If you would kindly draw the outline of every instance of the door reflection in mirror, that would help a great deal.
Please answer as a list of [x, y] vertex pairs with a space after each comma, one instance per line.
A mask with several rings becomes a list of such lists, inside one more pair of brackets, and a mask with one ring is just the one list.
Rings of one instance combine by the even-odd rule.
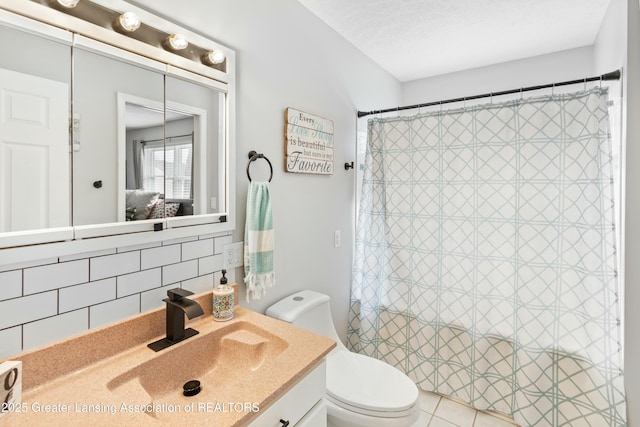
[[[70, 65], [71, 47], [63, 42], [45, 38], [15, 29], [0, 26], [0, 118], [0, 220], [0, 233], [69, 226], [71, 222], [71, 207], [69, 129]], [[31, 49], [42, 52], [42, 56], [24, 54]]]

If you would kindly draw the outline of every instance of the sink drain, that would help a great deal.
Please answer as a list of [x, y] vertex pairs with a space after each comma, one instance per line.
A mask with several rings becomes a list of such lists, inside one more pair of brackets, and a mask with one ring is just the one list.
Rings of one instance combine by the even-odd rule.
[[188, 396], [194, 396], [198, 394], [201, 390], [201, 385], [200, 381], [196, 380], [192, 380], [187, 382], [183, 385], [183, 395]]

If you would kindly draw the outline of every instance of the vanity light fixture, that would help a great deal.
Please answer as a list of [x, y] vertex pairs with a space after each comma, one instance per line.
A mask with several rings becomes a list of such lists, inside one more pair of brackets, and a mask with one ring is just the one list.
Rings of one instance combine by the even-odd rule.
[[[184, 29], [185, 33], [181, 33], [180, 27], [166, 23], [160, 24], [152, 19], [147, 19], [148, 13], [133, 6], [124, 6], [125, 0], [31, 0], [23, 3], [43, 3], [60, 13], [69, 14], [74, 30], [81, 34], [91, 36], [91, 31], [83, 26], [79, 31], [77, 25], [81, 21], [101, 27], [107, 30], [111, 30], [134, 39], [149, 46], [162, 49], [178, 56], [181, 64], [184, 60], [193, 61], [194, 66], [201, 67], [203, 72], [207, 74], [207, 68], [227, 73], [228, 61], [224, 48], [215, 47], [210, 44], [206, 47], [208, 43], [200, 37]], [[111, 4], [117, 9], [110, 9]], [[156, 28], [160, 25], [165, 28]]]
[[72, 8], [76, 7], [80, 0], [57, 0], [57, 3], [62, 6], [66, 8]]
[[188, 43], [186, 39], [183, 35], [179, 34], [171, 34], [166, 39], [167, 43], [172, 50], [182, 50], [188, 47]]
[[131, 12], [125, 12], [118, 17], [118, 22], [121, 28], [128, 32], [132, 32], [138, 29], [141, 23], [139, 17], [135, 13]]
[[214, 49], [216, 50], [211, 50], [206, 53], [203, 58], [204, 62], [210, 65], [214, 65], [221, 64], [226, 58], [224, 52], [218, 49]]

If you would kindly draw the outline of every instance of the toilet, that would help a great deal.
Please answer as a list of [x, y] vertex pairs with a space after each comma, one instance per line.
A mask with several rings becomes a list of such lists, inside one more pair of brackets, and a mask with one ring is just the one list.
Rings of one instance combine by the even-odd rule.
[[396, 368], [380, 360], [363, 355], [351, 352], [342, 344], [335, 330], [331, 316], [328, 296], [311, 290], [305, 290], [289, 296], [266, 309], [267, 316], [279, 319], [321, 335], [329, 337], [336, 341], [337, 347], [327, 355], [327, 387], [328, 427], [409, 427], [418, 420], [420, 413], [417, 387], [406, 375]]

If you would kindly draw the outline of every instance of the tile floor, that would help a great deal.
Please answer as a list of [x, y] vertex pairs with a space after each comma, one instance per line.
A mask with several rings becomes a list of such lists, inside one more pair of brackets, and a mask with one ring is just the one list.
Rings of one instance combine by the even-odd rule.
[[421, 415], [419, 419], [412, 427], [513, 427], [518, 425], [514, 421], [505, 416], [495, 415], [477, 410], [467, 405], [445, 397], [432, 393], [420, 391], [420, 397]]

